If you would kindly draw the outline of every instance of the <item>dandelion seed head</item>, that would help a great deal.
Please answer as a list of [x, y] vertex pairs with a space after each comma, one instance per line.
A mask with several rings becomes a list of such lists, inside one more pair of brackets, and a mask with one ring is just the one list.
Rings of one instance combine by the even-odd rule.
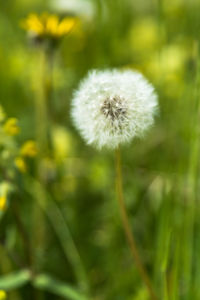
[[130, 70], [122, 71], [112, 70], [98, 71], [94, 70], [81, 82], [80, 86], [74, 95], [72, 103], [72, 117], [75, 125], [80, 132], [82, 136], [88, 144], [92, 144], [99, 148], [105, 147], [113, 149], [119, 145], [130, 141], [135, 137], [142, 137], [146, 131], [153, 123], [155, 113], [157, 109], [157, 96], [152, 85], [140, 73]]

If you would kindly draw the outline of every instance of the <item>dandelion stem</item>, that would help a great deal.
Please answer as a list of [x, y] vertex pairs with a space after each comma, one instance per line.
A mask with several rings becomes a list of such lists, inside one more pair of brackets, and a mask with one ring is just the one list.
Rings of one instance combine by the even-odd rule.
[[[37, 83], [36, 108], [36, 137], [39, 149], [39, 153], [37, 157], [37, 176], [39, 181], [45, 186], [47, 186], [48, 182], [42, 171], [41, 164], [50, 154], [51, 146], [50, 134], [51, 126], [51, 120], [50, 107], [52, 107], [53, 76], [52, 74], [53, 70], [53, 53], [51, 57], [48, 51], [42, 48], [38, 54], [40, 59], [40, 63], [36, 71], [37, 71], [35, 80]], [[40, 207], [38, 206], [36, 201], [34, 205], [33, 216], [33, 239], [32, 246], [35, 250], [34, 251], [34, 266], [35, 272], [38, 267], [43, 262], [44, 250], [44, 246], [46, 239], [46, 224], [44, 214]]]
[[116, 178], [117, 188], [118, 200], [120, 211], [123, 226], [128, 243], [134, 260], [139, 273], [142, 279], [146, 286], [150, 296], [152, 300], [157, 300], [157, 296], [156, 296], [151, 284], [149, 277], [144, 267], [139, 254], [136, 244], [134, 236], [131, 230], [130, 224], [128, 218], [126, 207], [124, 201], [123, 189], [122, 182], [121, 161], [120, 148], [118, 147], [116, 151]]
[[55, 49], [51, 48], [53, 49], [46, 49], [46, 51], [44, 53], [44, 75], [43, 79], [44, 91], [44, 96], [46, 100], [48, 119], [49, 126], [53, 120], [54, 109], [53, 104], [54, 84], [53, 80], [55, 55]]

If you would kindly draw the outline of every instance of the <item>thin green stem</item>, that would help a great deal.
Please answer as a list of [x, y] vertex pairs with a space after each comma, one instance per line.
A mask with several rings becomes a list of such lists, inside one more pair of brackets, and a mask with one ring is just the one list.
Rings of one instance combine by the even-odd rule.
[[194, 83], [194, 104], [193, 119], [191, 140], [189, 160], [188, 177], [189, 197], [185, 207], [184, 226], [184, 246], [183, 273], [185, 292], [185, 299], [189, 297], [195, 282], [194, 277], [193, 267], [194, 247], [194, 236], [195, 224], [196, 206], [198, 186], [199, 157], [200, 143], [200, 137], [199, 120], [200, 114], [199, 87], [200, 79], [199, 48], [199, 42], [195, 40], [193, 45], [194, 51], [194, 59], [196, 62], [196, 77]]
[[[59, 207], [54, 200], [41, 184], [41, 183], [36, 180], [29, 178], [25, 187], [27, 187], [27, 192], [35, 198], [45, 214], [48, 218], [57, 236], [64, 253], [66, 257], [71, 263], [73, 267], [74, 272], [80, 287], [85, 292], [89, 295], [89, 291], [90, 289], [88, 280], [86, 272], [79, 253], [75, 243], [72, 236], [71, 232], [67, 223], [61, 212]], [[30, 190], [30, 186], [32, 187]]]
[[37, 74], [35, 76], [35, 81], [37, 85], [37, 93], [35, 98], [36, 116], [36, 138], [39, 146], [40, 152], [40, 154], [44, 155], [47, 150], [48, 140], [47, 134], [48, 124], [48, 117], [47, 106], [48, 106], [47, 102], [48, 100], [46, 96], [46, 85], [45, 81], [46, 73], [46, 56], [44, 52], [40, 51], [38, 54], [38, 58], [40, 62]]
[[26, 257], [26, 263], [27, 265], [31, 270], [32, 266], [32, 255], [31, 251], [30, 242], [28, 235], [26, 231], [22, 220], [21, 219], [19, 212], [18, 207], [16, 203], [13, 203], [13, 212], [16, 222], [16, 226], [21, 237], [22, 242], [24, 246], [24, 249]]
[[[38, 65], [37, 74], [35, 74], [35, 81], [37, 85], [37, 92], [35, 101], [36, 113], [36, 139], [38, 144], [39, 152], [37, 159], [37, 177], [41, 184], [45, 186], [48, 184], [47, 180], [42, 171], [41, 167], [41, 163], [45, 158], [49, 156], [51, 147], [50, 135], [51, 123], [50, 107], [52, 107], [53, 78], [53, 50], [50, 52], [43, 48], [39, 51], [37, 59], [39, 59], [40, 64]], [[33, 239], [32, 246], [34, 250], [34, 268], [36, 273], [40, 267], [43, 261], [43, 257], [44, 253], [43, 246], [46, 240], [46, 227], [44, 215], [42, 210], [40, 206], [35, 202], [33, 210]]]
[[138, 251], [133, 233], [132, 233], [125, 204], [124, 199], [122, 181], [121, 162], [120, 149], [119, 147], [116, 151], [116, 176], [117, 174], [116, 181], [117, 185], [118, 203], [119, 205], [122, 222], [122, 223], [128, 243], [135, 263], [139, 273], [149, 293], [151, 299], [153, 300], [157, 300], [157, 297], [152, 287], [152, 285], [148, 275], [142, 262]]

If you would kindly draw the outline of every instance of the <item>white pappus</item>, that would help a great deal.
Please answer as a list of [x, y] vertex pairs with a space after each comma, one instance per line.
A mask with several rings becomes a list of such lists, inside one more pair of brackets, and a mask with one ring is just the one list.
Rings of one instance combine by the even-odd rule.
[[88, 144], [92, 144], [99, 148], [105, 147], [113, 149], [119, 145], [130, 141], [135, 137], [139, 137], [143, 136], [147, 129], [153, 124], [155, 112], [157, 111], [158, 103], [157, 96], [152, 85], [145, 79], [143, 75], [138, 72], [130, 70], [119, 71], [114, 69], [101, 71], [93, 70], [88, 75], [81, 83], [79, 87], [75, 92], [72, 102], [72, 116], [75, 126], [80, 132], [82, 136]]

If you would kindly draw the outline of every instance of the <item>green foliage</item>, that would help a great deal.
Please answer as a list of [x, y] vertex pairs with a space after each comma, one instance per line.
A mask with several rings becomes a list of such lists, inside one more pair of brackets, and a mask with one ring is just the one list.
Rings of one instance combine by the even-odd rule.
[[21, 271], [15, 272], [8, 275], [2, 276], [0, 280], [0, 289], [7, 291], [19, 288], [26, 284], [29, 280], [30, 280], [31, 276], [30, 272], [27, 270], [23, 270]]
[[36, 288], [46, 291], [49, 291], [53, 293], [66, 299], [75, 300], [86, 300], [89, 299], [85, 297], [80, 294], [73, 288], [70, 285], [64, 284], [61, 282], [57, 280], [56, 280], [49, 276], [45, 274], [41, 274], [43, 275], [39, 275], [34, 279], [33, 284]]
[[[128, 68], [140, 70], [153, 84], [159, 96], [160, 109], [154, 126], [146, 137], [122, 148], [122, 163], [125, 198], [131, 224], [142, 259], [160, 300], [200, 300], [200, 247], [199, 168], [200, 138], [199, 123], [200, 113], [199, 90], [200, 20], [199, 15], [200, 5], [198, 1], [175, 0], [147, 1], [135, 0], [74, 0], [73, 12], [63, 7], [58, 7], [59, 0], [43, 1], [8, 0], [0, 2], [0, 289], [7, 291], [9, 300], [29, 299], [126, 300], [149, 300], [148, 293], [135, 268], [122, 228], [116, 200], [114, 153], [102, 150], [98, 152], [84, 143], [72, 125], [70, 114], [70, 105], [73, 92], [90, 68]], [[21, 26], [21, 20], [31, 13], [41, 13], [45, 11], [62, 16], [75, 13], [78, 18], [75, 28], [51, 49], [51, 43], [47, 46], [29, 31], [28, 35]], [[33, 146], [33, 140], [37, 143], [38, 152]]]

